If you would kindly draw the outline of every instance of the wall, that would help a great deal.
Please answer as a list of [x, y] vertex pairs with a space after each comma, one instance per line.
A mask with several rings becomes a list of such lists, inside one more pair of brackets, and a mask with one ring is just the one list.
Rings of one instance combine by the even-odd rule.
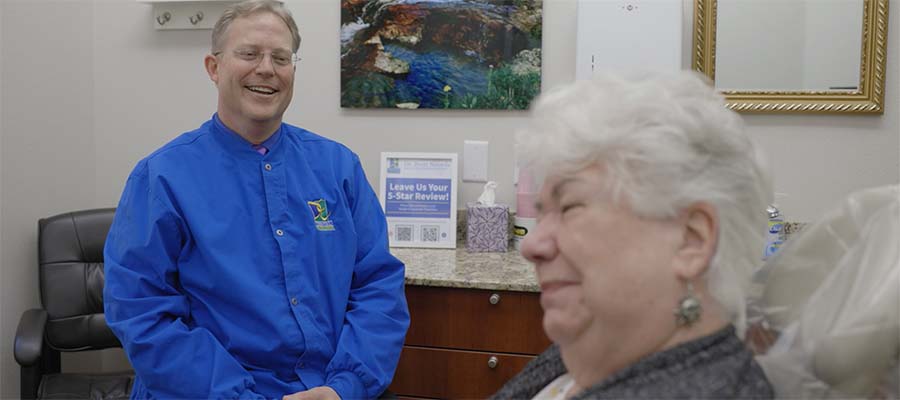
[[[3, 150], [3, 96], [0, 95], [0, 228], [3, 224], [3, 200], [2, 202], [3, 194], [2, 158]], [[2, 60], [4, 55], [3, 48], [3, 32], [2, 25], [4, 4], [0, 1], [0, 94], [4, 93], [3, 78], [3, 65]], [[2, 229], [0, 229], [0, 301], [5, 302], [3, 298], [4, 278], [2, 259], [3, 261], [3, 256], [2, 246], [3, 240]], [[14, 356], [7, 351], [7, 346], [0, 344], [0, 388], [3, 387], [3, 361]], [[7, 315], [0, 304], [0, 339], [7, 341], [5, 326], [7, 322], [4, 317]], [[0, 389], [0, 397], [3, 397], [2, 389]]]
[[93, 91], [92, 34], [93, 18], [91, 4], [68, 1], [5, 1], [0, 28], [2, 32], [2, 104], [2, 155], [0, 159], [3, 199], [0, 211], [2, 242], [2, 289], [0, 293], [1, 346], [3, 350], [0, 398], [12, 397], [18, 394], [19, 381], [18, 365], [13, 360], [12, 347], [15, 328], [22, 311], [38, 305], [36, 262], [36, 226], [38, 218], [73, 209], [94, 206], [95, 173], [93, 164], [88, 161], [96, 154], [93, 132], [93, 103], [83, 96]]
[[[73, 209], [114, 206], [130, 169], [143, 156], [182, 132], [196, 127], [214, 112], [215, 90], [202, 69], [202, 57], [208, 48], [208, 31], [155, 31], [151, 24], [151, 6], [128, 0], [0, 0], [0, 80], [3, 84], [0, 117], [0, 159], [2, 235], [0, 281], [0, 398], [17, 397], [19, 373], [10, 351], [16, 323], [22, 311], [38, 305], [36, 263], [36, 219]], [[383, 150], [461, 152], [464, 138], [490, 141], [489, 175], [500, 183], [497, 200], [512, 204], [513, 130], [525, 122], [525, 112], [461, 112], [339, 109], [338, 7], [335, 0], [288, 0], [305, 38], [302, 48], [303, 60], [298, 66], [294, 101], [285, 119], [343, 142], [358, 152], [373, 184], [377, 181], [378, 156]], [[891, 16], [886, 111], [884, 116], [746, 116], [749, 133], [764, 145], [777, 171], [776, 189], [791, 195], [780, 202], [789, 220], [810, 221], [854, 189], [900, 181], [900, 147], [897, 94], [900, 41], [896, 39], [898, 11]], [[546, 0], [544, 7], [544, 89], [574, 80], [576, 0]], [[120, 353], [110, 352], [80, 359], [74, 369], [96, 363], [110, 370], [125, 365]], [[459, 194], [460, 202], [476, 200], [482, 184], [464, 183]], [[689, 62], [690, 43], [684, 43], [685, 64]], [[685, 28], [692, 27], [687, 14]]]
[[[202, 57], [209, 45], [209, 31], [154, 31], [150, 26], [150, 6], [130, 3], [101, 2], [96, 6], [95, 33], [95, 134], [99, 148], [118, 149], [97, 159], [98, 200], [111, 203], [116, 200], [129, 170], [140, 157], [184, 131], [195, 128], [215, 111], [215, 89], [203, 70]], [[301, 50], [303, 60], [298, 64], [294, 100], [285, 116], [286, 120], [347, 144], [358, 152], [373, 184], [377, 183], [377, 168], [381, 151], [462, 152], [463, 139], [487, 140], [490, 144], [489, 178], [501, 182], [498, 197], [510, 203], [515, 197], [511, 183], [514, 163], [511, 157], [512, 131], [523, 122], [526, 112], [415, 110], [347, 110], [339, 108], [339, 8], [331, 1], [288, 0], [287, 4], [293, 12], [304, 38]], [[549, 1], [545, 6], [544, 60], [544, 87], [551, 87], [573, 79], [575, 0]], [[477, 199], [483, 183], [463, 183], [459, 195], [462, 202]]]

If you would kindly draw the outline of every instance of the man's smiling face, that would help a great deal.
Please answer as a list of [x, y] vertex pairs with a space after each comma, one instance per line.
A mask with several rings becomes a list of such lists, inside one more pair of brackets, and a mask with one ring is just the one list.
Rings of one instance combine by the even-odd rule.
[[292, 62], [284, 63], [284, 57], [290, 58], [292, 54], [292, 36], [288, 27], [280, 17], [268, 12], [261, 12], [235, 19], [227, 29], [224, 44], [208, 68], [211, 78], [216, 84], [219, 92], [218, 109], [219, 117], [227, 126], [241, 133], [252, 127], [263, 128], [268, 131], [274, 131], [280, 124], [284, 113], [292, 98], [294, 75], [294, 66]]

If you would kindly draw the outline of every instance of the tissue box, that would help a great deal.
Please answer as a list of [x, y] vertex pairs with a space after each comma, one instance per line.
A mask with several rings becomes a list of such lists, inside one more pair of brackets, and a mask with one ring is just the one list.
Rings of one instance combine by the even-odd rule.
[[508, 251], [509, 235], [508, 225], [509, 213], [509, 206], [498, 204], [489, 206], [473, 203], [467, 203], [467, 224], [466, 249], [470, 252], [504, 252]]

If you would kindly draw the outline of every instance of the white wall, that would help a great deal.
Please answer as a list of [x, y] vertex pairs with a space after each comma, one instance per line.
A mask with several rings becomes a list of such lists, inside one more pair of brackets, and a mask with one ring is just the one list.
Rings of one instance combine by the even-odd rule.
[[[193, 129], [214, 112], [215, 90], [202, 69], [202, 57], [208, 48], [208, 31], [155, 31], [151, 26], [151, 6], [126, 0], [0, 0], [0, 79], [3, 83], [0, 150], [2, 263], [0, 285], [0, 398], [17, 397], [20, 376], [11, 351], [14, 327], [22, 311], [38, 305], [35, 238], [37, 218], [71, 210], [115, 205], [129, 170], [143, 156], [185, 130]], [[358, 152], [373, 184], [377, 181], [378, 153], [387, 150], [461, 152], [464, 138], [490, 141], [489, 175], [500, 183], [497, 200], [512, 204], [513, 130], [525, 122], [525, 112], [461, 112], [339, 109], [339, 11], [336, 0], [287, 0], [301, 27], [303, 61], [298, 65], [295, 97], [285, 119], [343, 142]], [[854, 189], [900, 181], [900, 147], [897, 92], [899, 40], [890, 40], [889, 49], [886, 113], [882, 116], [747, 116], [748, 131], [767, 149], [778, 172], [776, 188], [791, 195], [780, 202], [789, 220], [809, 221]], [[544, 0], [544, 89], [555, 86], [574, 79], [576, 0]], [[112, 369], [122, 366], [121, 354], [114, 353], [78, 359]], [[477, 199], [481, 184], [462, 184], [460, 202]], [[890, 16], [892, 39], [896, 39], [898, 12]], [[690, 43], [684, 43], [685, 64], [689, 62]], [[684, 26], [691, 28], [689, 15]]]
[[22, 311], [38, 305], [36, 257], [36, 226], [38, 218], [71, 209], [94, 206], [95, 173], [93, 164], [87, 161], [96, 155], [93, 132], [92, 103], [83, 96], [92, 91], [92, 12], [90, 4], [67, 1], [5, 1], [0, 28], [2, 32], [2, 112], [2, 155], [1, 166], [3, 200], [0, 209], [2, 240], [2, 289], [0, 293], [1, 346], [3, 350], [0, 398], [18, 395], [19, 381], [18, 365], [13, 361], [12, 346], [16, 324]]
[[[195, 128], [215, 111], [215, 89], [203, 70], [202, 57], [209, 45], [209, 31], [155, 31], [150, 27], [151, 7], [126, 1], [116, 2], [98, 2], [95, 18], [95, 88], [93, 95], [95, 106], [95, 135], [99, 148], [119, 149], [114, 153], [97, 158], [97, 199], [111, 204], [118, 198], [121, 187], [131, 167], [140, 157], [184, 131]], [[478, 111], [472, 112], [433, 110], [352, 110], [339, 108], [339, 8], [333, 0], [288, 0], [304, 39], [300, 50], [303, 59], [298, 65], [294, 100], [284, 119], [345, 143], [358, 152], [373, 184], [377, 183], [378, 158], [381, 151], [461, 152], [464, 139], [488, 140], [490, 144], [489, 177], [501, 183], [498, 194], [505, 202], [515, 199], [512, 186], [513, 162], [511, 155], [512, 132], [524, 119], [525, 111]], [[544, 54], [544, 87], [554, 86], [573, 79], [575, 0], [551, 1], [545, 5]], [[462, 202], [477, 199], [483, 184], [463, 183], [459, 197]]]
[[[3, 66], [2, 59], [4, 58], [3, 45], [3, 32], [2, 25], [4, 4], [0, 1], [0, 227], [2, 227], [3, 221], [2, 213], [3, 183], [2, 165], [3, 143], [3, 98], [2, 93], [5, 92], [3, 84]], [[0, 229], [0, 302], [6, 302], [2, 295], [4, 286], [4, 277], [2, 265], [3, 257], [2, 245], [3, 241], [2, 229]], [[0, 345], [0, 388], [3, 387], [3, 360], [13, 356], [7, 350], [7, 346]], [[0, 304], [0, 340], [7, 341], [6, 339], [4, 326], [8, 323], [5, 318], [6, 313]], [[3, 393], [0, 389], [0, 397], [3, 397]]]

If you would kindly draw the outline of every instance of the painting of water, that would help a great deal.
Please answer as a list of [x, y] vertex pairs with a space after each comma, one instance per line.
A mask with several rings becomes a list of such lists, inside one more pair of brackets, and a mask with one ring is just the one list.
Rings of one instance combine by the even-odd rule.
[[540, 91], [541, 71], [542, 0], [341, 0], [341, 106], [347, 108], [458, 109], [525, 109]]

